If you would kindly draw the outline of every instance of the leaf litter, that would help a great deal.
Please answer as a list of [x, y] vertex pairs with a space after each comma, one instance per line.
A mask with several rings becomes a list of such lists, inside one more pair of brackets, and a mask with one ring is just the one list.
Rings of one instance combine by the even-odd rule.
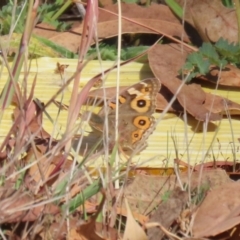
[[[161, 32], [170, 36], [176, 36], [181, 37], [184, 30], [181, 25], [177, 19], [170, 10], [166, 6], [157, 4], [153, 4], [150, 8], [141, 7], [136, 4], [131, 4], [131, 11], [129, 11], [128, 4], [122, 4], [123, 17], [124, 16], [131, 19], [131, 23], [127, 20], [122, 19], [122, 33], [157, 33]], [[66, 32], [56, 34], [52, 29], [52, 27], [49, 27], [45, 24], [40, 23], [39, 28], [34, 29], [34, 33], [41, 36], [44, 36], [48, 39], [74, 52], [77, 52], [79, 46], [79, 42], [81, 38], [82, 29], [82, 25], [75, 26], [70, 30]], [[104, 39], [119, 35], [118, 34], [117, 30], [118, 28], [118, 21], [116, 16], [105, 11], [106, 10], [110, 11], [116, 14], [117, 10], [117, 5], [111, 5], [103, 9], [99, 9], [98, 35], [98, 39]], [[189, 41], [185, 33], [185, 41]], [[146, 26], [152, 29], [147, 29], [145, 26]], [[93, 40], [92, 44], [95, 42]]]

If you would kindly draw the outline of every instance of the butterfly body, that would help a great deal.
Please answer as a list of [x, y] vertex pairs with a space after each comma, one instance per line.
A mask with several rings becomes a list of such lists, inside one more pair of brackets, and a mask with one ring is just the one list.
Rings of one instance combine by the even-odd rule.
[[[93, 129], [99, 132], [106, 132], [105, 129], [106, 125], [108, 128], [109, 138], [109, 142], [113, 142], [115, 139], [116, 111], [116, 101], [120, 102], [119, 103], [118, 128], [118, 132], [119, 138], [118, 143], [121, 149], [125, 152], [129, 151], [131, 152], [135, 150], [142, 149], [146, 144], [146, 140], [153, 131], [155, 126], [155, 120], [153, 116], [152, 116], [155, 111], [156, 105], [156, 96], [160, 89], [160, 83], [157, 79], [152, 78], [146, 79], [135, 84], [128, 88], [124, 89], [117, 98], [111, 99], [108, 103], [107, 109], [103, 107], [97, 115], [93, 114], [90, 120], [90, 124]], [[105, 123], [105, 118], [107, 118], [107, 126]]]

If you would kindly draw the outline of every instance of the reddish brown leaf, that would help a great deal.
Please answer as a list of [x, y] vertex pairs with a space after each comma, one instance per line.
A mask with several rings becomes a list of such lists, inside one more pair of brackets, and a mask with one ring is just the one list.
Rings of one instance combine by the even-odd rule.
[[206, 109], [214, 113], [221, 113], [224, 115], [230, 114], [233, 115], [240, 115], [240, 104], [234, 102], [225, 98], [215, 95], [208, 93], [206, 93], [206, 97], [205, 101], [203, 105]]
[[[186, 2], [185, 19], [190, 22], [194, 26], [195, 26], [202, 38], [206, 41], [210, 41], [215, 42], [221, 37], [228, 40], [230, 42], [238, 42], [238, 35], [237, 16], [235, 10], [224, 6], [221, 1], [217, 0], [210, 0], [212, 1], [205, 0], [193, 1], [195, 0], [190, 0]], [[185, 0], [176, 0], [181, 6], [185, 5]]]
[[206, 76], [200, 76], [200, 79], [207, 81], [210, 81], [216, 84], [218, 83], [219, 85], [236, 87], [240, 87], [240, 69], [235, 66], [231, 65], [227, 65], [225, 68], [220, 71], [219, 68], [213, 67], [211, 69], [208, 75]]
[[95, 228], [96, 223], [96, 219], [101, 210], [102, 212], [103, 205], [105, 201], [105, 195], [103, 195], [103, 197], [96, 213], [93, 217], [91, 217], [89, 221], [86, 223], [80, 225], [77, 229], [77, 233], [85, 240], [103, 240], [106, 238], [103, 238], [96, 233], [96, 226]]
[[221, 120], [221, 115], [208, 111], [203, 105], [205, 101], [206, 97], [205, 93], [198, 84], [194, 84], [188, 85], [184, 84], [179, 92], [182, 81], [178, 77], [178, 71], [183, 65], [187, 53], [185, 52], [183, 53], [179, 50], [177, 45], [170, 45], [172, 46], [166, 45], [156, 45], [148, 54], [150, 66], [155, 76], [155, 77], [159, 78], [163, 85], [167, 87], [172, 93], [176, 95], [179, 102], [186, 110], [189, 113], [193, 116], [198, 120], [203, 121], [207, 119], [207, 118], [211, 121]]
[[195, 237], [214, 236], [227, 230], [230, 229], [240, 223], [240, 205], [239, 201], [240, 197], [240, 182], [230, 182], [215, 189], [209, 192], [203, 202], [200, 206], [196, 214], [194, 221], [193, 230], [193, 234]]
[[[182, 34], [183, 30], [182, 26], [178, 23], [173, 23], [162, 20], [156, 19], [131, 18], [131, 22], [127, 20], [123, 19], [122, 20], [122, 33], [155, 33], [155, 34], [159, 33], [165, 35], [174, 36], [178, 36], [179, 38]], [[113, 21], [100, 22], [98, 25], [98, 36], [99, 40], [112, 37], [118, 35], [118, 20], [111, 20]], [[188, 38], [185, 37], [183, 40], [188, 42]], [[74, 31], [78, 31], [77, 29], [73, 29]]]
[[[164, 35], [183, 37], [184, 41], [189, 41], [186, 33], [184, 34], [184, 30], [181, 24], [174, 14], [171, 12], [167, 6], [156, 4], [152, 4], [149, 8], [139, 6], [135, 4], [127, 5], [129, 4], [122, 4], [122, 16], [132, 19], [131, 20], [147, 26], [152, 29], [148, 29], [126, 20], [122, 19], [122, 33], [155, 33], [153, 29]], [[82, 31], [82, 25], [76, 25], [69, 31], [62, 33], [52, 33], [52, 28], [45, 25], [40, 25], [38, 29], [34, 30], [34, 33], [38, 35], [44, 36], [50, 40], [60, 45], [65, 47], [74, 52], [77, 52], [78, 49]], [[98, 33], [98, 39], [102, 39], [107, 38], [118, 35], [117, 28], [118, 30], [118, 21], [116, 16], [107, 12], [100, 8], [99, 12]], [[117, 13], [117, 7], [118, 6], [114, 5], [104, 9]], [[93, 40], [92, 44], [95, 42]]]
[[[146, 7], [148, 8], [140, 6], [136, 4], [132, 4], [130, 5], [122, 2], [121, 7], [123, 17], [134, 18], [157, 19], [160, 19], [166, 21], [175, 23], [179, 23], [179, 21], [173, 13], [169, 8], [168, 6], [162, 4], [158, 4], [152, 3], [150, 6]], [[119, 5], [115, 4], [107, 7], [103, 9], [99, 8], [99, 22], [109, 21], [112, 20], [116, 20], [117, 16], [106, 11], [105, 10], [118, 14], [118, 6]]]

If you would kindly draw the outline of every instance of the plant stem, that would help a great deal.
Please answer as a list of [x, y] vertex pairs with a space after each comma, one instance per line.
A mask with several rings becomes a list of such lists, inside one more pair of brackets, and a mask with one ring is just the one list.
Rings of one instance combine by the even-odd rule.
[[29, 0], [28, 7], [27, 19], [26, 20], [24, 32], [20, 43], [19, 50], [14, 59], [13, 66], [11, 70], [11, 73], [9, 73], [9, 77], [7, 82], [1, 94], [0, 102], [0, 106], [3, 110], [4, 109], [9, 106], [12, 100], [13, 95], [16, 90], [16, 86], [15, 83], [17, 83], [19, 79], [19, 77], [22, 67], [25, 55], [27, 51], [28, 46], [31, 35], [35, 20], [36, 16], [36, 9], [38, 6], [39, 2], [37, 0], [34, 4], [34, 0]]
[[57, 12], [53, 15], [51, 19], [53, 20], [53, 21], [58, 19], [61, 14], [74, 2], [72, 0], [68, 0]]

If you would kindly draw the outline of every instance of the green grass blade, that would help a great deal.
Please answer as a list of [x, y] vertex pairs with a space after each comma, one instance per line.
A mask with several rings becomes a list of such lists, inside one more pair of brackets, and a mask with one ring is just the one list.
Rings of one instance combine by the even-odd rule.
[[183, 10], [181, 6], [176, 2], [174, 1], [176, 0], [165, 0], [166, 3], [169, 7], [178, 17], [182, 19], [183, 15]]

